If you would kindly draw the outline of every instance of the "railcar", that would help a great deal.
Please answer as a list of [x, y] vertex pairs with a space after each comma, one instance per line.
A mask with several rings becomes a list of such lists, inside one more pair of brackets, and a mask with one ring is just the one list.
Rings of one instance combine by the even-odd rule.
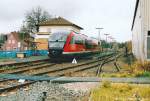
[[83, 34], [72, 31], [57, 31], [53, 33], [52, 33], [49, 38], [48, 45], [49, 57], [53, 58], [64, 57], [78, 57], [86, 55], [91, 53], [98, 52], [99, 50], [98, 44], [98, 40], [93, 38], [91, 38]]

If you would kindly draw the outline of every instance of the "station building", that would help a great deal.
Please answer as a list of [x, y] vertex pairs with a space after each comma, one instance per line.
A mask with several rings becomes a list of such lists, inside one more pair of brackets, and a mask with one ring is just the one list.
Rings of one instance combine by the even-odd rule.
[[137, 59], [141, 60], [142, 61], [146, 60], [150, 60], [150, 0], [136, 0], [135, 12], [134, 13], [133, 21], [131, 31], [132, 29], [132, 49], [133, 53]]
[[38, 50], [47, 50], [48, 48], [48, 40], [49, 36], [53, 33], [52, 32], [59, 30], [72, 30], [76, 32], [81, 32], [79, 31], [83, 29], [83, 28], [65, 19], [61, 17], [56, 17], [58, 18], [54, 18], [47, 21], [43, 22], [39, 24], [39, 32], [35, 34], [34, 35], [35, 42], [38, 44], [36, 45]]

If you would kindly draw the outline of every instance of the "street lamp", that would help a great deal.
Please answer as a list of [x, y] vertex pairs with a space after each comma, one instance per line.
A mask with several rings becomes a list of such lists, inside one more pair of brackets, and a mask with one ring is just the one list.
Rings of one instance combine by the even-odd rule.
[[98, 37], [99, 45], [101, 45], [101, 40], [100, 31], [105, 28], [96, 28], [98, 31]]
[[104, 34], [106, 37], [106, 44], [107, 42], [107, 36], [110, 34]]

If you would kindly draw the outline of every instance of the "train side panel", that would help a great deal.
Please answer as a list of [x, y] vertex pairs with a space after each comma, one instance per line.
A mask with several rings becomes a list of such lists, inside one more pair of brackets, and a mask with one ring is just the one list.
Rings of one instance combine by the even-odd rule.
[[[63, 32], [59, 32], [57, 33], [55, 34], [57, 35], [53, 35], [50, 39], [51, 39], [49, 42], [49, 56], [52, 57], [56, 57], [56, 58], [60, 56], [60, 57], [63, 56], [74, 56], [72, 57], [76, 56], [80, 57], [81, 56], [88, 53], [93, 53], [97, 51], [99, 51], [98, 45], [98, 41], [95, 39], [90, 38], [85, 35], [73, 32], [69, 32], [71, 33], [66, 32], [64, 33], [69, 33], [67, 34], [57, 34], [59, 33], [63, 33]], [[53, 36], [54, 38], [54, 39], [52, 38]]]
[[75, 34], [76, 33], [71, 33], [68, 37], [66, 41], [66, 43], [64, 47], [64, 52], [76, 52], [85, 51], [86, 50], [84, 44], [80, 43], [76, 43], [75, 40], [76, 42], [75, 38], [76, 36], [80, 36]]

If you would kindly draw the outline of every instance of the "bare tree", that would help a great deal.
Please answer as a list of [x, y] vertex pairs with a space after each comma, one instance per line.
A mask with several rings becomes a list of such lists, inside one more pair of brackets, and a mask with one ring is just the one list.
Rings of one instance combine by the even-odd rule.
[[37, 8], [33, 9], [30, 11], [26, 13], [26, 15], [23, 27], [22, 29], [27, 32], [38, 32], [39, 30], [39, 23], [40, 23], [47, 20], [51, 18], [51, 17], [48, 12], [44, 10], [39, 6]]

